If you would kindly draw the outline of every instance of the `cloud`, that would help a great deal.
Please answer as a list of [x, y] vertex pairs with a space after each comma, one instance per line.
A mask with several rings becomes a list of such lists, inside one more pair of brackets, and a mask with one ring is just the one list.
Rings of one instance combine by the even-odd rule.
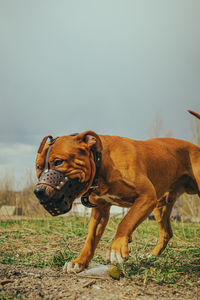
[[137, 139], [146, 139], [153, 119], [159, 112], [167, 131], [172, 130], [175, 137], [189, 139], [189, 119], [186, 109], [200, 111], [199, 101], [200, 95], [200, 61], [199, 56], [200, 50], [199, 19], [200, 1], [146, 1], [145, 6], [143, 1], [81, 1], [20, 1], [2, 1], [0, 13], [0, 42], [1, 46], [0, 65], [0, 135], [1, 139], [0, 152], [0, 174], [9, 169], [14, 170], [17, 175], [25, 172], [25, 169], [34, 166], [35, 154], [41, 140], [46, 135], [58, 136], [91, 129], [101, 134], [121, 135]]
[[20, 155], [26, 157], [33, 153], [33, 150], [35, 150], [35, 147], [31, 145], [25, 144], [12, 144], [12, 146], [4, 143], [0, 143], [0, 164], [4, 164], [8, 162], [9, 161], [16, 161], [18, 156]]

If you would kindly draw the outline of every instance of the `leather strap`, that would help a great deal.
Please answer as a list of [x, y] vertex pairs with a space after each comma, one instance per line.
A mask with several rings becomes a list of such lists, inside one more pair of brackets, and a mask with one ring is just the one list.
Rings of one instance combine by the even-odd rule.
[[95, 207], [97, 206], [89, 201], [89, 197], [92, 192], [97, 189], [98, 185], [98, 181], [99, 175], [101, 164], [102, 156], [101, 152], [94, 152], [93, 150], [95, 164], [96, 166], [96, 171], [95, 176], [93, 180], [92, 184], [87, 192], [82, 196], [81, 197], [81, 203], [85, 206], [91, 208]]
[[41, 153], [48, 138], [50, 138], [50, 144], [52, 144], [55, 140], [56, 139], [52, 139], [54, 138], [50, 135], [46, 136], [45, 136], [40, 144], [38, 151], [38, 153]]

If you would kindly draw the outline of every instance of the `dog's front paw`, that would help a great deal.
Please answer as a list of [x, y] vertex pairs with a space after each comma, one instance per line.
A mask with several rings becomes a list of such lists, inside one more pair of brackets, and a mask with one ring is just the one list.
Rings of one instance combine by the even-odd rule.
[[82, 265], [78, 263], [74, 262], [66, 262], [63, 268], [63, 272], [66, 273], [78, 273], [82, 271], [82, 269], [83, 271], [85, 267]]
[[112, 244], [106, 256], [106, 259], [107, 263], [110, 263], [115, 265], [123, 263], [124, 261], [128, 259], [129, 254], [128, 249], [128, 238], [126, 237], [119, 237], [121, 238], [117, 238]]

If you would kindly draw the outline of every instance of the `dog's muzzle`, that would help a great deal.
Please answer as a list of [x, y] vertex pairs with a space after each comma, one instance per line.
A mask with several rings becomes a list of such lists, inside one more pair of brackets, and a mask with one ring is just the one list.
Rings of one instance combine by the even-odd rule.
[[[44, 207], [51, 215], [55, 216], [66, 213], [71, 209], [73, 202], [77, 197], [87, 186], [89, 182], [80, 183], [77, 178], [72, 179], [60, 172], [52, 169], [46, 169], [40, 176], [34, 192], [40, 201], [40, 202]], [[39, 186], [42, 184], [49, 186], [56, 190], [55, 196], [49, 199], [41, 194], [43, 194]]]
[[40, 176], [37, 184], [45, 184], [49, 185], [54, 188], [58, 190], [59, 190], [69, 181], [69, 177], [66, 176], [62, 173], [58, 171], [51, 169], [46, 169]]
[[[44, 137], [38, 149], [38, 153], [41, 153], [48, 138], [50, 139], [49, 146], [46, 156], [45, 161], [45, 169], [40, 176], [34, 192], [40, 202], [44, 207], [51, 215], [55, 216], [66, 213], [72, 208], [72, 204], [75, 199], [82, 193], [84, 189], [88, 187], [90, 181], [81, 183], [77, 178], [73, 179], [67, 176], [60, 172], [49, 168], [49, 164], [48, 162], [50, 150], [56, 139], [49, 135]], [[96, 172], [92, 184], [85, 194], [81, 196], [81, 203], [88, 208], [93, 208], [97, 206], [89, 201], [89, 196], [97, 187], [98, 176], [101, 164], [101, 152], [93, 152], [96, 168]], [[48, 186], [52, 187], [56, 191], [54, 196], [50, 197], [46, 194], [46, 190]]]

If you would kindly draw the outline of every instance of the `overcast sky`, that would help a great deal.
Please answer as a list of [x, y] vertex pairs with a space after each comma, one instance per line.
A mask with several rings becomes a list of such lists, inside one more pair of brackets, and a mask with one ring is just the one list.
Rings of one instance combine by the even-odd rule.
[[[200, 0], [194, 0], [46, 0], [0, 0], [0, 178], [9, 170], [19, 179], [26, 173], [27, 169], [33, 169], [37, 149], [43, 136], [50, 134], [57, 136], [91, 129], [100, 134], [107, 134], [125, 136], [135, 139], [148, 139], [149, 130], [156, 115], [161, 117], [164, 125], [163, 134], [171, 129], [175, 137], [189, 140], [191, 116], [187, 113], [187, 108], [200, 112]], [[23, 181], [17, 187], [23, 186]]]

